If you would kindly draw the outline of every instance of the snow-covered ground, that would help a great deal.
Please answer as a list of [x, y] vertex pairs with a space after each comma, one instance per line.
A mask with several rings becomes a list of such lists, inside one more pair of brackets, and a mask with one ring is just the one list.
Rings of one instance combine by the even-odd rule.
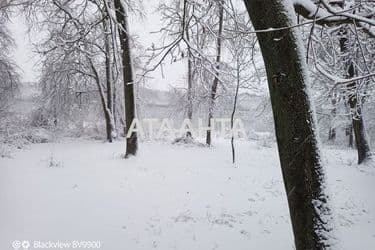
[[[269, 148], [255, 142], [237, 142], [237, 164], [232, 165], [229, 144], [226, 140], [218, 142], [211, 148], [195, 146], [191, 147], [158, 142], [140, 144], [140, 154], [135, 158], [125, 160], [121, 158], [124, 148], [124, 142], [107, 143], [81, 140], [64, 140], [58, 143], [36, 144], [26, 149], [16, 151], [11, 158], [0, 158], [0, 250], [13, 249], [10, 244], [15, 240], [44, 241], [70, 241], [75, 240], [100, 241], [102, 250], [137, 249], [205, 249], [229, 249], [289, 250], [294, 249], [289, 215], [275, 146]], [[356, 249], [373, 250], [375, 245], [375, 202], [373, 196], [375, 188], [375, 171], [373, 167], [357, 167], [354, 151], [326, 149], [328, 178], [340, 241], [345, 249], [352, 250]]]

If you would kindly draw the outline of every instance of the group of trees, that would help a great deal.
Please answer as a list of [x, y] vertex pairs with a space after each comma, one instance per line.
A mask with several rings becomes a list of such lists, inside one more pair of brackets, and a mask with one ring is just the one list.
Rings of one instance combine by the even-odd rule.
[[[116, 59], [113, 52], [113, 38], [110, 30], [115, 28], [112, 23], [103, 3], [93, 1], [89, 3], [83, 2], [71, 2], [64, 4], [57, 1], [51, 1], [48, 6], [36, 2], [31, 6], [27, 7], [39, 10], [34, 13], [40, 13], [43, 8], [44, 16], [36, 16], [36, 24], [47, 31], [46, 36], [38, 47], [38, 51], [43, 55], [42, 60], [42, 81], [44, 94], [53, 104], [53, 114], [56, 115], [67, 111], [71, 103], [64, 100], [60, 103], [55, 101], [62, 97], [75, 100], [77, 95], [79, 95], [80, 100], [92, 92], [98, 94], [106, 126], [106, 133], [107, 139], [110, 143], [116, 135], [115, 126], [115, 112], [114, 108], [115, 96], [116, 91], [113, 91], [116, 86], [115, 81], [116, 73], [114, 69], [114, 63]], [[49, 13], [55, 13], [52, 17]]]
[[[333, 229], [328, 195], [325, 190], [324, 168], [320, 155], [314, 110], [309, 89], [314, 85], [320, 99], [331, 103], [331, 115], [336, 116], [338, 104], [349, 110], [347, 115], [351, 121], [348, 132], [353, 130], [360, 163], [368, 161], [371, 155], [363, 118], [363, 105], [370, 95], [374, 76], [374, 2], [355, 0], [350, 1], [306, 0], [244, 0], [246, 8], [239, 8], [241, 1], [219, 0], [204, 1], [186, 0], [171, 0], [158, 6], [164, 24], [161, 32], [164, 37], [163, 44], [151, 46], [148, 60], [143, 69], [143, 76], [161, 66], [168, 57], [171, 61], [186, 60], [187, 77], [184, 108], [186, 117], [192, 121], [196, 104], [204, 100], [207, 110], [207, 125], [211, 126], [211, 120], [215, 115], [215, 105], [219, 96], [230, 96], [233, 103], [232, 127], [240, 88], [254, 88], [254, 82], [261, 82], [263, 77], [267, 78], [275, 125], [275, 131], [295, 239], [296, 249], [327, 249], [335, 246], [331, 242]], [[106, 125], [107, 140], [111, 142], [116, 136], [116, 121], [122, 120], [119, 95], [123, 100], [125, 136], [136, 115], [136, 103], [134, 61], [132, 50], [134, 46], [128, 21], [128, 13], [139, 11], [137, 3], [130, 0], [31, 0], [18, 2], [14, 0], [0, 4], [0, 22], [5, 23], [7, 7], [21, 6], [35, 27], [46, 31], [37, 47], [42, 57], [42, 71], [41, 82], [46, 99], [51, 103], [52, 113], [55, 117], [71, 108], [67, 103], [76, 97], [95, 92], [99, 98]], [[5, 27], [0, 25], [0, 57], [1, 95], [5, 93], [3, 89], [14, 89], [18, 80], [14, 66], [7, 55], [13, 41]], [[137, 132], [127, 135], [126, 156], [136, 155], [138, 146]], [[263, 57], [265, 72], [258, 68], [257, 56], [260, 52]], [[208, 129], [205, 141], [209, 146], [212, 142], [212, 135]], [[331, 127], [328, 138], [335, 138], [335, 128]], [[305, 51], [302, 31], [308, 29], [304, 34], [308, 45]], [[313, 63], [309, 69], [306, 61]], [[190, 132], [185, 137], [193, 137]]]
[[[352, 6], [341, 10], [335, 9], [328, 1], [322, 0], [315, 5], [312, 1], [277, 1], [267, 0], [263, 1], [249, 0], [245, 2], [253, 25], [257, 33], [267, 73], [268, 83], [272, 105], [280, 160], [286, 190], [297, 249], [322, 249], [333, 248], [332, 237], [332, 227], [328, 195], [325, 189], [325, 178], [319, 150], [313, 110], [310, 98], [309, 89], [312, 83], [307, 70], [304, 48], [299, 30], [294, 28], [298, 26], [293, 9], [307, 19], [312, 19], [313, 29], [315, 25], [337, 25], [347, 23], [353, 23], [361, 26], [364, 32], [373, 38], [372, 34], [374, 22], [371, 18], [374, 12], [368, 12], [371, 8], [364, 8], [361, 1], [354, 2]], [[345, 82], [355, 86], [361, 78], [365, 79], [370, 78], [371, 74], [358, 78], [351, 72]], [[356, 102], [352, 93], [348, 102]], [[357, 148], [361, 147], [361, 140], [357, 137]], [[351, 108], [357, 108], [355, 103]], [[364, 133], [364, 127], [360, 132]]]
[[[341, 20], [327, 21], [325, 25], [317, 25], [310, 30], [309, 35], [309, 51], [308, 59], [314, 64], [316, 83], [316, 90], [319, 94], [319, 103], [328, 103], [325, 114], [329, 121], [328, 140], [333, 142], [337, 136], [337, 128], [339, 123], [346, 125], [346, 133], [348, 136], [348, 145], [351, 147], [357, 147], [359, 164], [368, 160], [371, 156], [369, 141], [366, 134], [365, 118], [363, 112], [366, 102], [371, 99], [373, 86], [369, 83], [374, 79], [374, 65], [373, 61], [374, 53], [374, 45], [372, 40], [375, 36], [373, 29], [369, 29], [365, 21], [374, 23], [371, 19], [366, 19], [362, 22], [356, 18], [352, 19], [345, 19], [345, 14]], [[358, 13], [360, 19], [367, 16], [375, 6], [374, 2], [361, 3], [357, 1], [333, 1], [327, 11], [335, 13], [340, 11]], [[322, 4], [328, 4], [324, 1]]]
[[[226, 98], [232, 102], [234, 95], [238, 95], [238, 88], [254, 90], [254, 86], [265, 73], [257, 69], [254, 58], [260, 54], [256, 46], [256, 36], [242, 31], [252, 29], [245, 10], [238, 6], [238, 2], [234, 3], [230, 1], [173, 1], [159, 4], [158, 9], [164, 24], [160, 31], [163, 37], [161, 45], [153, 45], [149, 50], [151, 54], [145, 68], [145, 74], [160, 67], [170, 58], [172, 62], [181, 61], [186, 61], [186, 87], [183, 96], [185, 102], [182, 106], [186, 117], [191, 120], [200, 114], [194, 115], [200, 105], [205, 104], [207, 119], [207, 127], [212, 127], [211, 121], [214, 117], [218, 100]], [[207, 129], [206, 144], [211, 146], [212, 140], [212, 132]], [[190, 131], [185, 137], [193, 137]]]
[[[49, 1], [30, 0], [19, 3], [25, 13], [33, 29], [42, 31], [41, 40], [36, 42], [36, 50], [41, 56], [41, 66], [42, 70], [40, 82], [42, 88], [44, 100], [48, 109], [47, 113], [51, 116], [55, 124], [62, 115], [70, 116], [78, 110], [82, 109], [82, 100], [88, 100], [91, 104], [99, 102], [105, 122], [107, 139], [110, 143], [117, 137], [118, 127], [123, 123], [125, 129], [129, 128], [132, 121], [135, 117], [134, 87], [133, 86], [134, 80], [133, 65], [131, 53], [131, 40], [127, 22], [127, 10], [133, 8], [133, 4], [123, 0], [115, 1], [86, 0], [72, 1], [53, 0]], [[137, 150], [137, 138], [135, 132], [127, 139], [126, 156], [135, 155]], [[125, 98], [125, 105], [119, 104], [121, 96]], [[125, 119], [124, 121], [121, 110], [125, 109]], [[118, 91], [124, 89], [123, 94]]]
[[14, 47], [15, 43], [9, 31], [6, 26], [6, 24], [9, 20], [9, 13], [10, 12], [6, 11], [5, 5], [2, 1], [0, 4], [0, 117], [2, 117], [1, 113], [6, 111], [9, 103], [15, 96], [18, 90], [19, 86], [19, 75], [16, 66], [10, 56], [11, 51]]

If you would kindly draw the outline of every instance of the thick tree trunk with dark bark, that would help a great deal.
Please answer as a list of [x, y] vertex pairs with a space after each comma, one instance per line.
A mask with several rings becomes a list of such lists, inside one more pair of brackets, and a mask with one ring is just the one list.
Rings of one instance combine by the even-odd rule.
[[[362, 106], [360, 103], [358, 106], [358, 99], [356, 91], [356, 83], [352, 83], [349, 87], [351, 90], [349, 96], [349, 100], [348, 100], [350, 108], [354, 114], [352, 114], [352, 124], [351, 128], [352, 128], [354, 132], [355, 144], [357, 149], [358, 157], [358, 165], [366, 161], [371, 158], [371, 154], [370, 147], [368, 141], [362, 113]], [[351, 71], [355, 70], [349, 70], [349, 75], [351, 75]], [[354, 67], [353, 63], [350, 68]], [[354, 77], [354, 74], [351, 76], [350, 77]]]
[[356, 109], [356, 113], [358, 114], [358, 117], [353, 117], [352, 124], [355, 137], [355, 141], [357, 149], [358, 157], [358, 164], [360, 164], [366, 161], [370, 158], [371, 158], [371, 153], [369, 145], [367, 139], [366, 130], [364, 124], [363, 118], [362, 117], [361, 110], [358, 106]]
[[[219, 26], [217, 35], [216, 50], [217, 50], [216, 55], [216, 71], [213, 83], [211, 87], [211, 91], [209, 99], [208, 121], [208, 125], [209, 129], [212, 125], [211, 122], [213, 118], [213, 116], [215, 105], [215, 100], [217, 96], [217, 89], [219, 81], [219, 73], [221, 60], [222, 42], [223, 23], [224, 21], [224, 8], [223, 4], [225, 4], [221, 1], [218, 1], [219, 7]], [[211, 145], [212, 138], [211, 137], [211, 130], [207, 130], [206, 139], [206, 143], [207, 145]]]
[[[327, 239], [331, 230], [329, 221], [331, 217], [327, 202], [327, 195], [324, 189], [324, 183], [325, 179], [318, 146], [316, 138], [315, 123], [310, 101], [307, 92], [308, 79], [304, 61], [301, 51], [301, 40], [295, 30], [286, 30], [257, 33], [266, 69], [273, 112], [280, 160], [294, 234], [296, 250], [317, 249], [325, 249], [330, 248]], [[289, 12], [294, 9], [290, 1], [276, 0], [244, 0], [255, 30], [259, 30], [290, 26], [294, 24], [293, 19], [295, 14]]]
[[[114, 6], [116, 10], [116, 18], [118, 23], [120, 24], [119, 29], [120, 44], [122, 51], [122, 58], [123, 74], [124, 88], [125, 108], [126, 128], [125, 135], [127, 135], [127, 131], [130, 127], [132, 123], [135, 118], [135, 109], [134, 86], [134, 82], [133, 69], [130, 46], [130, 40], [127, 17], [127, 12], [124, 5], [122, 5], [121, 0], [114, 0]], [[125, 157], [132, 155], [136, 155], [138, 147], [137, 133], [133, 132], [126, 140], [126, 150]]]

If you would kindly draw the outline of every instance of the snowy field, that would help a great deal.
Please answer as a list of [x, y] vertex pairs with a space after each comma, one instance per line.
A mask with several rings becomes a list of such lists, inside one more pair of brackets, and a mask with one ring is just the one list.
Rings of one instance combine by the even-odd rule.
[[[64, 140], [58, 143], [35, 144], [26, 149], [15, 151], [11, 158], [0, 158], [0, 250], [12, 249], [11, 244], [13, 240], [64, 241], [79, 240], [100, 241], [102, 250], [171, 249], [187, 250], [232, 249], [286, 250], [294, 249], [290, 222], [276, 147], [265, 147], [255, 142], [237, 142], [237, 165], [232, 165], [228, 141], [217, 142], [213, 148], [183, 146], [164, 143], [142, 143], [138, 157], [125, 160], [121, 158], [125, 142], [105, 143], [98, 141]], [[375, 248], [375, 202], [373, 197], [375, 188], [375, 168], [367, 166], [358, 168], [354, 151], [334, 150], [326, 149], [328, 177], [338, 231], [337, 235], [344, 249], [352, 250], [356, 249], [371, 250]]]

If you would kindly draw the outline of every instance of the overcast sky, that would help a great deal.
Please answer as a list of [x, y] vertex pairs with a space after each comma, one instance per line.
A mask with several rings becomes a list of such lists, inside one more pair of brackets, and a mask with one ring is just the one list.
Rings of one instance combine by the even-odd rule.
[[38, 75], [38, 70], [35, 66], [38, 58], [37, 54], [33, 53], [31, 38], [29, 36], [27, 32], [27, 27], [24, 20], [22, 16], [18, 16], [14, 15], [11, 20], [9, 27], [15, 40], [17, 48], [13, 52], [13, 57], [15, 61], [20, 69], [22, 78], [22, 81], [37, 81]]
[[[32, 42], [38, 40], [38, 33], [28, 34], [26, 23], [23, 17], [14, 15], [9, 26], [15, 40], [17, 46], [13, 53], [13, 57], [21, 71], [22, 81], [26, 82], [38, 80], [39, 72], [37, 64], [39, 56], [33, 52]], [[160, 29], [162, 25], [158, 14], [154, 12], [154, 7], [149, 7], [145, 9], [147, 18], [141, 20], [138, 18], [130, 18], [130, 31], [138, 36], [141, 43], [145, 48], [149, 47], [153, 42], [156, 43], [160, 40], [160, 35], [151, 33]], [[160, 68], [150, 75], [155, 79], [148, 80], [147, 87], [167, 90], [170, 86], [184, 86], [186, 67], [182, 62], [170, 64], [167, 59], [163, 68], [164, 73], [164, 77], [162, 77]], [[146, 7], [151, 5], [145, 4]]]

